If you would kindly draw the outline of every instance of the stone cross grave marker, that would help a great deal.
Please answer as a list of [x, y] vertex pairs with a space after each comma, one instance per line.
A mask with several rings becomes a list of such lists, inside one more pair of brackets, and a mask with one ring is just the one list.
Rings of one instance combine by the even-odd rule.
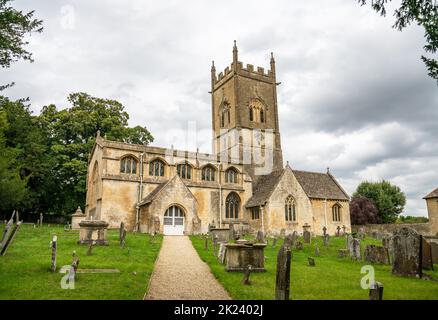
[[323, 228], [323, 235], [324, 237], [327, 233], [327, 229], [325, 225]]
[[405, 276], [415, 276], [422, 277], [421, 258], [421, 247], [422, 237], [414, 230], [410, 228], [402, 228], [395, 231], [393, 235], [393, 253], [394, 257], [393, 261], [392, 272], [394, 274]]
[[256, 243], [265, 243], [264, 235], [263, 231], [259, 230], [258, 232], [257, 230]]
[[277, 256], [277, 265], [276, 276], [275, 299], [277, 300], [289, 300], [290, 290], [290, 276], [291, 254], [291, 250], [284, 245], [280, 247]]
[[54, 235], [51, 242], [51, 271], [54, 272], [56, 271], [56, 266], [57, 248], [57, 237], [58, 236]]
[[315, 262], [314, 258], [310, 257], [308, 257], [308, 260], [309, 266], [315, 266]]
[[340, 230], [341, 230], [340, 226], [337, 226], [336, 231], [337, 229], [336, 233], [336, 237], [340, 237]]
[[250, 280], [250, 276], [252, 268], [252, 267], [249, 263], [244, 270], [244, 275], [242, 283], [245, 285], [249, 285], [251, 284]]
[[371, 286], [369, 293], [369, 299], [372, 300], [382, 300], [383, 296], [383, 285], [379, 282], [374, 282]]
[[378, 264], [389, 264], [390, 262], [388, 249], [382, 246], [371, 245], [367, 245], [364, 250], [364, 260], [371, 263]]
[[426, 239], [422, 237], [422, 250], [421, 248], [422, 256], [422, 268], [425, 270], [433, 270], [432, 251], [432, 249], [430, 243], [426, 241]]

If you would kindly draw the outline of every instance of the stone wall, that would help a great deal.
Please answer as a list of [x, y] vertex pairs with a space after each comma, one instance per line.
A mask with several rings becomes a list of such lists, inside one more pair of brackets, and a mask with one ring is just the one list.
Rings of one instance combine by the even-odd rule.
[[[327, 230], [328, 235], [335, 235], [338, 226], [342, 228], [345, 224], [346, 229], [344, 230], [348, 233], [352, 232], [351, 231], [351, 227], [349, 207], [349, 202], [347, 201], [327, 200], [327, 201], [320, 199], [313, 199], [311, 200], [313, 211], [313, 219], [314, 233], [318, 235], [322, 235], [323, 233], [322, 229], [326, 224]], [[332, 207], [336, 204], [341, 205], [341, 221], [333, 221]]]
[[408, 223], [404, 224], [379, 224], [357, 225], [352, 225], [352, 232], [358, 232], [359, 228], [363, 227], [366, 234], [371, 234], [375, 232], [382, 234], [387, 233], [392, 233], [396, 230], [400, 229], [404, 227], [411, 228], [415, 230], [420, 234], [428, 236], [435, 236], [436, 234], [435, 229], [431, 227], [431, 223]]

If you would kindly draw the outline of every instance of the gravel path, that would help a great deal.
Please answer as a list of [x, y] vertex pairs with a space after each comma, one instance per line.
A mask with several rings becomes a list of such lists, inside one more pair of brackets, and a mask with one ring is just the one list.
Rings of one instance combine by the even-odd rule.
[[221, 300], [230, 299], [228, 294], [211, 273], [208, 265], [201, 260], [191, 243], [190, 239], [186, 236], [164, 236], [163, 242], [155, 268], [150, 281], [149, 289], [144, 298], [146, 300], [177, 300], [181, 299], [190, 300]]

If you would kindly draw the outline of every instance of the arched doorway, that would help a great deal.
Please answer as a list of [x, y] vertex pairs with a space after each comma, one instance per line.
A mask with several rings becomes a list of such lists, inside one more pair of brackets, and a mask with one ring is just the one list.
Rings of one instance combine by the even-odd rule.
[[174, 206], [169, 207], [166, 211], [164, 215], [164, 229], [163, 231], [164, 235], [183, 235], [184, 233], [184, 213], [183, 209], [178, 206], [174, 205]]

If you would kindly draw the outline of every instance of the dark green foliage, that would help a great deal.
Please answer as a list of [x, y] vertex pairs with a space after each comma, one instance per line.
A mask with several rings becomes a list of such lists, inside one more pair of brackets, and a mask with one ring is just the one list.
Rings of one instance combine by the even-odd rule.
[[396, 223], [425, 223], [429, 222], [429, 219], [426, 217], [408, 216], [404, 216], [400, 215], [397, 219]]
[[5, 155], [0, 162], [1, 179], [0, 184], [0, 190], [7, 189], [11, 191], [3, 193], [0, 197], [9, 198], [0, 203], [0, 211], [7, 212], [14, 209], [32, 213], [36, 216], [41, 212], [57, 215], [68, 215], [74, 212], [78, 206], [84, 207], [85, 203], [87, 164], [89, 155], [94, 144], [97, 131], [111, 140], [143, 144], [147, 144], [153, 141], [153, 137], [145, 127], [137, 126], [133, 128], [128, 127], [129, 116], [124, 110], [123, 105], [114, 100], [104, 99], [93, 97], [85, 93], [74, 93], [69, 95], [68, 100], [73, 106], [60, 110], [54, 105], [44, 106], [39, 116], [33, 116], [24, 101], [11, 101], [7, 98], [0, 96], [0, 111], [2, 126], [0, 144], [1, 152]]
[[[402, 0], [399, 8], [395, 10], [394, 15], [396, 19], [393, 27], [401, 31], [413, 22], [424, 28], [424, 36], [426, 40], [426, 45], [423, 47], [426, 52], [432, 54], [436, 53], [438, 48], [438, 5], [436, 0]], [[438, 81], [438, 61], [429, 57], [422, 56], [421, 58], [425, 64], [427, 68], [429, 76]], [[372, 8], [383, 16], [386, 16], [386, 5], [390, 0], [371, 0], [370, 3]], [[357, 0], [361, 5], [365, 5], [369, 1], [365, 0]]]
[[8, 5], [11, 0], [0, 0], [0, 65], [3, 67], [9, 67], [11, 63], [21, 59], [32, 61], [32, 54], [24, 49], [24, 46], [28, 44], [28, 42], [23, 40], [25, 34], [30, 34], [33, 32], [42, 32], [42, 20], [35, 19], [33, 18], [34, 10], [24, 14], [22, 11], [18, 11]]
[[356, 192], [352, 195], [355, 197], [361, 196], [372, 200], [377, 208], [379, 217], [382, 223], [393, 223], [396, 221], [397, 217], [403, 210], [406, 200], [405, 196], [398, 186], [393, 185], [387, 181], [383, 180], [380, 182], [372, 182], [364, 181], [358, 186]]

